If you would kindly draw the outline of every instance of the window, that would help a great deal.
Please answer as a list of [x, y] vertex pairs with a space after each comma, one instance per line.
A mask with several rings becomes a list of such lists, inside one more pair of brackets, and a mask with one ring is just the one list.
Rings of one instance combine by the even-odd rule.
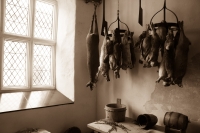
[[0, 60], [1, 64], [0, 75], [1, 92], [6, 91], [13, 91], [32, 90], [51, 89], [55, 89], [55, 55], [56, 33], [56, 0], [1, 0], [1, 32], [0, 38], [1, 46], [0, 44], [1, 56], [2, 57]]

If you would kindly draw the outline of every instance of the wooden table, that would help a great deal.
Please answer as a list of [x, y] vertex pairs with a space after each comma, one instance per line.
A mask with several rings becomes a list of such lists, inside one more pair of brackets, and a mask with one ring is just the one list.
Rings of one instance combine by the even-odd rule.
[[[124, 122], [119, 122], [119, 123], [124, 125], [127, 129], [131, 130], [127, 132], [129, 133], [164, 133], [164, 127], [159, 126], [155, 125], [153, 128], [153, 129], [146, 130], [141, 128], [140, 126], [136, 124], [136, 123], [133, 119], [129, 118], [126, 118]], [[90, 123], [86, 126], [89, 128], [95, 131], [96, 132], [104, 133], [108, 133], [108, 132], [111, 128], [111, 126], [110, 125], [102, 124], [97, 124], [97, 122], [93, 122], [91, 123]], [[125, 131], [122, 129], [118, 127], [117, 126], [117, 131], [115, 131], [115, 130], [110, 133], [126, 133], [126, 131]]]

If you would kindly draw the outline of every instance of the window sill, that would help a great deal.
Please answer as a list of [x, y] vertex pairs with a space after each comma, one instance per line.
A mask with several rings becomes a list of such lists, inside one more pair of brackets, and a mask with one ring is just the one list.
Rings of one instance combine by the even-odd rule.
[[56, 106], [69, 104], [73, 104], [74, 102], [68, 98], [58, 91], [56, 90], [46, 90], [42, 91], [38, 91], [24, 92], [20, 92], [4, 93], [0, 94], [0, 113], [5, 113], [9, 112], [25, 110], [41, 108]]

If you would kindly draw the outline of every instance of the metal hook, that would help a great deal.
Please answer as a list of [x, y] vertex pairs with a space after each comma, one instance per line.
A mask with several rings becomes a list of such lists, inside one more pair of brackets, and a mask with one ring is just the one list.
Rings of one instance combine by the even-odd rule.
[[176, 14], [172, 11], [166, 7], [166, 0], [164, 0], [164, 4], [163, 8], [154, 14], [150, 21], [150, 25], [151, 24], [153, 19], [155, 15], [159, 13], [159, 12], [163, 10], [164, 12], [164, 21], [166, 21], [166, 9], [174, 14], [176, 18], [178, 24], [178, 18]]
[[118, 24], [118, 29], [120, 29], [120, 25], [119, 22], [120, 22], [126, 26], [129, 32], [129, 28], [128, 25], [121, 21], [119, 17], [119, 0], [118, 1], [118, 6], [117, 15], [117, 19], [109, 25], [108, 29], [108, 31], [110, 27], [113, 23], [117, 22]]

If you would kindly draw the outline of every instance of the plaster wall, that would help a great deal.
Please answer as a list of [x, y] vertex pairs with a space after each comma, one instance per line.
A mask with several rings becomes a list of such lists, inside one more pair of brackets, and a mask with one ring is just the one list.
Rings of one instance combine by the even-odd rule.
[[[105, 118], [105, 113], [104, 108], [106, 104], [111, 103], [115, 103], [117, 98], [122, 98], [122, 103], [127, 106], [126, 116], [131, 118], [136, 119], [139, 114], [148, 113], [155, 114], [158, 118], [158, 123], [156, 124], [163, 126], [163, 120], [165, 112], [179, 112], [184, 114], [188, 116], [191, 122], [188, 127], [187, 132], [192, 133], [200, 133], [200, 110], [198, 102], [200, 99], [200, 89], [199, 91], [200, 81], [200, 66], [199, 62], [200, 58], [200, 48], [199, 44], [200, 40], [199, 36], [200, 34], [200, 28], [199, 24], [200, 20], [200, 10], [199, 8], [200, 4], [200, 0], [179, 0], [173, 1], [167, 0], [167, 7], [171, 10], [175, 12], [178, 17], [180, 21], [184, 20], [184, 28], [186, 36], [190, 39], [191, 42], [188, 60], [188, 67], [187, 72], [183, 80], [183, 89], [176, 86], [163, 87], [162, 82], [158, 83], [154, 83], [158, 77], [157, 68], [143, 68], [141, 64], [139, 64], [137, 60], [135, 67], [133, 69], [123, 70], [120, 71], [121, 79], [115, 79], [112, 72], [110, 70], [110, 75], [111, 81], [107, 82], [105, 78], [101, 76], [99, 79], [97, 86], [97, 119]], [[135, 41], [138, 37], [146, 27], [145, 25], [149, 23], [152, 16], [163, 7], [163, 0], [143, 0], [142, 2], [144, 25], [143, 27], [138, 24], [138, 13], [139, 15], [138, 1], [134, 0], [122, 0], [124, 1], [119, 1], [120, 19], [122, 21], [128, 25], [130, 30], [135, 32], [134, 37]], [[106, 20], [109, 24], [117, 19], [117, 9], [118, 5], [116, 0], [107, 0], [106, 3]], [[153, 22], [156, 23], [163, 21], [163, 11], [153, 18]], [[167, 11], [166, 21], [171, 22], [176, 22], [174, 15]], [[136, 57], [138, 61], [140, 53], [138, 49], [135, 49]], [[116, 28], [118, 25], [113, 25], [112, 29]], [[121, 28], [125, 28], [122, 23]], [[103, 38], [101, 36], [101, 41]]]
[[64, 131], [73, 126], [77, 126], [81, 129], [82, 133], [86, 133], [92, 131], [87, 128], [87, 124], [94, 121], [96, 117], [96, 90], [91, 92], [90, 89], [85, 87], [85, 86], [89, 79], [87, 71], [86, 62], [86, 49], [85, 40], [90, 24], [92, 16], [93, 6], [85, 4], [84, 0], [58, 0], [58, 35], [57, 39], [58, 41], [56, 49], [56, 60], [57, 58], [56, 67], [56, 83], [57, 89], [74, 101], [74, 104], [65, 105], [45, 108], [22, 111], [0, 114], [0, 133], [13, 133], [21, 129], [30, 128], [42, 128], [47, 130], [53, 133], [64, 133]]

